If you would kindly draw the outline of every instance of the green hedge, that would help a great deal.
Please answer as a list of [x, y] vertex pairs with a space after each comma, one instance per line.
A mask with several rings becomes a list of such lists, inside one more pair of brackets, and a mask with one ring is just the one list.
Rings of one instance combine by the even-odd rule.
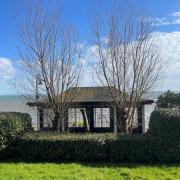
[[21, 138], [15, 142], [14, 147], [15, 152], [13, 153], [15, 156], [14, 158], [18, 159], [19, 158], [23, 160], [31, 160], [64, 161], [93, 161], [104, 160], [109, 159], [108, 154], [109, 142], [116, 138], [114, 134], [66, 134], [50, 133], [46, 133], [40, 132], [38, 133], [27, 133]]
[[161, 110], [161, 109], [153, 112], [150, 119], [150, 129], [147, 134], [139, 135], [119, 135], [107, 133], [103, 134], [97, 134], [83, 133], [79, 134], [75, 133], [73, 134], [65, 133], [67, 134], [48, 132], [29, 132], [24, 134], [23, 137], [18, 138], [13, 144], [13, 148], [11, 152], [11, 157], [17, 160], [34, 161], [106, 161], [125, 162], [148, 163], [165, 163], [180, 162], [180, 119], [178, 111], [166, 110]]
[[167, 109], [159, 109], [154, 111], [153, 111], [150, 118], [149, 129], [149, 131], [150, 135], [157, 136], [163, 138], [170, 138], [176, 140], [176, 139], [180, 139], [180, 112], [179, 110]]
[[115, 134], [69, 134], [37, 133], [26, 133], [24, 136], [14, 143], [14, 149], [13, 156], [16, 160], [31, 161], [104, 161], [127, 162], [145, 163], [164, 162], [180, 162], [180, 147], [178, 143], [172, 141], [164, 140], [160, 138], [156, 138], [144, 135], [120, 135], [116, 136]]
[[164, 139], [157, 137], [143, 136], [140, 138], [134, 138], [122, 140], [122, 139], [117, 140], [112, 143], [110, 153], [110, 159], [114, 161], [121, 162], [125, 162], [146, 163], [173, 163], [180, 162], [180, 142]]
[[31, 131], [32, 129], [31, 122], [31, 118], [29, 114], [16, 112], [0, 112], [0, 150], [4, 149], [4, 148], [10, 144], [11, 144], [12, 141], [16, 139], [16, 137], [26, 131]]

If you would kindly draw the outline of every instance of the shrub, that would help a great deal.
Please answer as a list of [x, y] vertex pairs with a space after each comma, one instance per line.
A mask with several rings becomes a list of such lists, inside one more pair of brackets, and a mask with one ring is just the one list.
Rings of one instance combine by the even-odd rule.
[[22, 127], [23, 127], [23, 131], [27, 132], [28, 131], [32, 131], [33, 130], [32, 125], [32, 118], [31, 117], [28, 113], [14, 112], [9, 113], [13, 115], [11, 116], [17, 117], [18, 117], [18, 118], [20, 122]]
[[143, 135], [126, 135], [104, 134], [70, 134], [48, 133], [40, 132], [38, 133], [25, 133], [23, 137], [14, 142], [13, 147], [13, 156], [11, 156], [17, 160], [32, 161], [97, 161], [131, 162], [142, 163], [159, 163], [180, 162], [180, 145], [179, 141], [173, 141], [169, 139], [165, 139], [158, 137]]
[[17, 136], [26, 131], [28, 131], [32, 130], [31, 123], [31, 119], [29, 115], [24, 113], [20, 113], [12, 112], [13, 113], [5, 112], [1, 112], [0, 115], [0, 150], [4, 149], [7, 146], [14, 140]]
[[150, 135], [157, 136], [163, 138], [168, 138], [176, 140], [176, 139], [180, 139], [180, 117], [179, 110], [165, 109], [159, 109], [154, 111], [153, 111], [150, 118], [149, 129], [149, 131]]
[[84, 127], [84, 122], [81, 120], [76, 120], [73, 122], [73, 126], [76, 127]]
[[158, 97], [157, 102], [157, 107], [160, 108], [176, 108], [180, 107], [180, 93], [176, 93], [169, 90], [168, 91]]
[[50, 160], [73, 161], [89, 161], [108, 160], [108, 152], [109, 142], [116, 136], [112, 134], [69, 134], [47, 133], [26, 133], [23, 137], [16, 141], [14, 145], [15, 149], [14, 155], [16, 155], [15, 159], [16, 158], [21, 158], [24, 160], [44, 160], [52, 161]]
[[110, 159], [113, 161], [124, 162], [147, 163], [171, 163], [180, 162], [180, 144], [179, 142], [166, 139], [158, 138], [160, 137], [142, 136], [135, 136], [137, 137], [126, 138], [122, 138], [113, 142], [111, 145], [110, 155]]
[[1, 134], [0, 137], [0, 153], [3, 148], [4, 150], [5, 144], [5, 140], [3, 136]]
[[0, 113], [0, 134], [8, 138], [13, 138], [18, 134], [25, 131], [30, 131], [32, 129], [31, 124], [31, 119], [29, 115], [24, 113], [16, 113], [12, 112], [14, 113]]
[[71, 134], [67, 133], [41, 132], [30, 132], [26, 133], [13, 142], [13, 148], [10, 156], [18, 160], [24, 160], [28, 161], [32, 160], [41, 161], [106, 161], [125, 162], [148, 163], [169, 163], [180, 162], [180, 135], [179, 131], [180, 127], [180, 119], [178, 111], [164, 110], [159, 109], [153, 112], [150, 119], [150, 128], [149, 133], [140, 135], [119, 135], [108, 133], [101, 134], [91, 133], [77, 133]]

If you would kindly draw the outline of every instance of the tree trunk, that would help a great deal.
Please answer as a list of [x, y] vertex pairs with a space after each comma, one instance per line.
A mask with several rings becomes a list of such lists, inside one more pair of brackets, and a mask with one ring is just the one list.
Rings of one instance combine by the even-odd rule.
[[120, 114], [119, 119], [120, 117], [120, 124], [121, 126], [120, 125], [122, 133], [128, 133], [128, 127], [126, 113], [125, 111], [121, 111]]
[[53, 130], [56, 131], [57, 131], [62, 128], [59, 128], [59, 125], [60, 121], [59, 123], [60, 114], [59, 113], [55, 113], [55, 114], [54, 118], [52, 122], [53, 126]]

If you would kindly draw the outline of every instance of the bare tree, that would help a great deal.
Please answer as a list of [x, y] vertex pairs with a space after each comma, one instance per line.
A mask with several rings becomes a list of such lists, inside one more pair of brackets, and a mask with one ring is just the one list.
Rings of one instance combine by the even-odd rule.
[[149, 18], [145, 16], [142, 12], [134, 9], [128, 4], [124, 5], [121, 1], [113, 1], [110, 12], [106, 11], [102, 14], [98, 12], [93, 19], [93, 37], [96, 49], [97, 69], [97, 76], [103, 86], [104, 85], [109, 86], [109, 91], [113, 97], [120, 114], [117, 121], [117, 125], [121, 130], [121, 131], [126, 133], [132, 131], [133, 123], [133, 118], [136, 107], [141, 97], [150, 90], [155, 87], [163, 71], [163, 66], [162, 59], [157, 49], [153, 44], [152, 40], [153, 26]]
[[[17, 32], [19, 39], [18, 47], [20, 55], [20, 71], [14, 84], [19, 93], [24, 95], [30, 101], [34, 101], [36, 96], [37, 105], [43, 102], [43, 105], [52, 110], [54, 115], [52, 121], [54, 130], [58, 130], [62, 131], [65, 118], [67, 102], [72, 102], [75, 94], [68, 94], [64, 92], [71, 87], [76, 87], [78, 84], [81, 68], [81, 53], [73, 28], [62, 21], [61, 15], [62, 7], [60, 3], [49, 2], [49, 4], [39, 0], [40, 1], [31, 1], [31, 4], [28, 4], [24, 11], [24, 15], [21, 7], [20, 11], [21, 15], [16, 14], [15, 25], [17, 28]], [[40, 93], [40, 99], [38, 98]]]

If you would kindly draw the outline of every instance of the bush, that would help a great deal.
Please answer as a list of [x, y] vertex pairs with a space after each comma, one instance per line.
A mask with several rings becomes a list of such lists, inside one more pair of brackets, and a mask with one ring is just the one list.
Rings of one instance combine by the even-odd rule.
[[31, 119], [29, 115], [25, 113], [21, 113], [11, 112], [13, 113], [5, 112], [1, 112], [0, 115], [0, 150], [4, 149], [7, 146], [19, 135], [26, 131], [28, 131], [32, 130], [31, 121]]
[[134, 137], [122, 139], [117, 140], [112, 143], [110, 153], [110, 159], [113, 161], [123, 162], [148, 163], [173, 163], [180, 162], [180, 144], [179, 142], [166, 139], [162, 139], [158, 137], [144, 136]]
[[180, 106], [180, 93], [176, 93], [169, 90], [168, 91], [158, 97], [157, 102], [157, 107], [160, 108], [179, 108]]
[[143, 135], [121, 135], [117, 136], [114, 134], [78, 134], [38, 133], [26, 133], [23, 137], [14, 142], [13, 147], [13, 152], [11, 157], [15, 158], [16, 160], [31, 161], [97, 161], [104, 161], [125, 162], [148, 163], [155, 163], [180, 162], [180, 148], [179, 143], [170, 140], [166, 140]]
[[108, 152], [109, 142], [116, 136], [112, 134], [69, 134], [47, 133], [26, 133], [23, 137], [16, 141], [14, 145], [15, 149], [14, 155], [16, 155], [15, 159], [16, 158], [20, 158], [24, 160], [41, 160], [46, 161], [44, 160], [52, 161], [50, 160], [61, 161], [89, 161], [108, 160]]
[[71, 134], [67, 133], [39, 132], [29, 132], [24, 134], [23, 137], [18, 138], [13, 144], [13, 148], [11, 152], [11, 156], [17, 160], [33, 161], [106, 161], [125, 162], [148, 163], [171, 163], [180, 162], [180, 135], [179, 131], [180, 127], [180, 119], [178, 111], [164, 110], [157, 110], [152, 113], [150, 120], [150, 129], [147, 134], [137, 135], [119, 135], [108, 133], [101, 134], [91, 133], [77, 133]]
[[23, 131], [27, 132], [28, 131], [32, 131], [33, 130], [32, 125], [32, 118], [31, 117], [28, 113], [14, 112], [9, 113], [13, 116], [18, 118], [20, 122], [23, 129]]
[[[167, 134], [163, 130], [167, 130], [168, 126], [163, 125], [159, 122], [159, 124], [152, 124], [156, 122], [152, 118], [156, 113], [160, 113], [159, 121], [164, 121], [160, 118], [163, 113], [156, 110], [151, 118], [151, 129], [150, 133], [143, 135], [119, 135], [107, 133], [103, 134], [89, 133], [78, 134], [60, 133], [41, 132], [31, 133], [25, 133], [23, 137], [14, 142], [14, 149], [13, 154], [15, 159], [30, 161], [36, 160], [37, 161], [106, 161], [125, 162], [148, 163], [161, 163], [180, 162], [180, 142], [178, 138], [174, 138], [175, 136], [168, 138], [163, 137], [161, 133]], [[175, 128], [170, 126], [167, 132], [171, 132], [172, 128]], [[160, 124], [161, 130], [157, 129]]]
[[149, 129], [149, 131], [150, 135], [157, 136], [163, 138], [168, 138], [176, 140], [176, 139], [180, 139], [180, 117], [179, 110], [165, 109], [159, 109], [154, 111], [153, 111], [150, 118]]

